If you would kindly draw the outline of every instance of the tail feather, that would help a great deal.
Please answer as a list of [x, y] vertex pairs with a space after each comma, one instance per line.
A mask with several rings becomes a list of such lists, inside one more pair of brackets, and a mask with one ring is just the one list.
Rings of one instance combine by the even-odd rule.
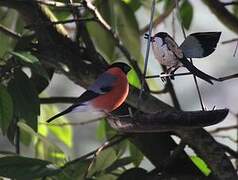
[[74, 108], [70, 107], [65, 110], [57, 114], [50, 118], [46, 121], [48, 123], [59, 117], [60, 117], [72, 111], [73, 109]]
[[217, 81], [218, 81], [220, 80], [207, 74], [196, 68], [192, 63], [188, 61], [188, 59], [184, 57], [185, 58], [179, 60], [182, 62], [182, 63], [191, 73], [200, 78], [211, 84], [213, 84], [212, 80]]

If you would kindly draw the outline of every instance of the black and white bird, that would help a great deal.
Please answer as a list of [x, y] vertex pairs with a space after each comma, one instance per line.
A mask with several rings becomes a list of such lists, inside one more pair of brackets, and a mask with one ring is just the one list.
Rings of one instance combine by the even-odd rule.
[[[211, 54], [215, 49], [220, 38], [221, 32], [202, 32], [190, 34], [179, 47], [174, 40], [168, 33], [164, 32], [160, 32], [151, 37], [152, 47], [155, 57], [158, 61], [162, 65], [166, 66], [167, 70], [165, 73], [169, 74], [173, 74], [179, 67], [186, 67], [191, 73], [200, 78], [206, 81], [211, 84], [213, 84], [212, 80], [219, 81], [218, 79], [207, 74], [196, 68], [187, 58], [202, 58], [207, 56]], [[144, 38], [148, 39], [148, 34], [146, 34]]]

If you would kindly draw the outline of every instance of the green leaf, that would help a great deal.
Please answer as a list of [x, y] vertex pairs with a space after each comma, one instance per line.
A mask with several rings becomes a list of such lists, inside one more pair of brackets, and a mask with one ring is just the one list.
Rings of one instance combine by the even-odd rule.
[[96, 157], [95, 161], [93, 163], [92, 167], [89, 172], [88, 175], [88, 177], [92, 176], [94, 173], [103, 171], [104, 170], [114, 163], [117, 159], [116, 151], [111, 147], [109, 148], [108, 148], [100, 152]]
[[27, 135], [35, 139], [36, 145], [35, 143], [36, 154], [35, 156], [42, 159], [46, 159], [52, 161], [50, 162], [54, 162], [54, 164], [61, 165], [65, 162], [66, 158], [64, 153], [57, 145], [52, 142], [47, 138], [38, 133], [36, 133], [33, 129], [23, 122], [19, 121], [21, 122], [18, 122], [18, 126], [19, 126], [21, 131], [24, 131]]
[[2, 132], [4, 136], [6, 132], [12, 119], [13, 115], [13, 104], [12, 99], [8, 92], [6, 88], [0, 84], [0, 127], [2, 131]]
[[132, 69], [128, 74], [127, 76], [128, 78], [129, 83], [134, 86], [138, 88], [139, 88], [141, 83], [140, 82], [140, 81], [134, 69]]
[[22, 52], [15, 52], [13, 51], [9, 53], [13, 55], [24, 64], [30, 68], [36, 73], [40, 75], [46, 79], [48, 80], [49, 78], [48, 74], [44, 68], [42, 66], [40, 62], [37, 57], [33, 56], [30, 52], [20, 51]]
[[[73, 144], [72, 144], [73, 142], [72, 137], [73, 139], [73, 134], [71, 126], [56, 126], [45, 124], [39, 126], [39, 132], [42, 132], [43, 128], [47, 126], [48, 128], [48, 132], [53, 133], [51, 134], [60, 141], [64, 143], [68, 148], [72, 148]], [[55, 107], [57, 106], [43, 105], [45, 106], [41, 106], [41, 111], [40, 122], [44, 122], [51, 117], [59, 112], [59, 110]], [[66, 123], [68, 122], [64, 115], [62, 116], [57, 119], [57, 124]], [[45, 128], [44, 131], [46, 131]], [[47, 135], [45, 134], [44, 134], [45, 136]]]
[[208, 176], [211, 172], [211, 171], [208, 167], [207, 165], [200, 157], [196, 156], [192, 156], [190, 157], [194, 164], [201, 170], [204, 175]]
[[85, 180], [85, 174], [88, 168], [91, 161], [91, 159], [86, 159], [88, 160], [81, 160], [73, 163], [70, 161], [65, 164], [63, 168], [63, 173], [57, 175], [56, 178], [58, 180], [73, 180], [71, 179], [80, 180]]
[[116, 1], [115, 4], [115, 11], [116, 25], [119, 36], [122, 41], [123, 44], [134, 58], [139, 61], [141, 58], [141, 52], [140, 37], [138, 24], [134, 13], [129, 7], [129, 6], [122, 1]]
[[111, 172], [119, 168], [124, 168], [124, 166], [128, 165], [133, 162], [133, 158], [131, 157], [125, 157], [121, 159], [119, 159], [116, 161], [110, 166], [106, 169], [106, 172], [110, 173]]
[[0, 158], [0, 176], [11, 178], [15, 178], [18, 180], [23, 180], [36, 178], [48, 176], [51, 176], [59, 173], [61, 170], [55, 167], [51, 162], [38, 159], [24, 157], [18, 156], [5, 156], [7, 157]]
[[130, 143], [129, 144], [130, 157], [134, 160], [133, 161], [134, 166], [138, 167], [143, 159], [144, 157], [143, 153], [134, 145], [135, 144]]
[[40, 113], [40, 105], [36, 90], [35, 89], [32, 83], [29, 79], [27, 75], [23, 72], [19, 70], [18, 70], [14, 72], [14, 78], [9, 82], [8, 86], [8, 90], [13, 100], [14, 108], [14, 115], [19, 118], [21, 118], [25, 120], [27, 124], [35, 130], [37, 130], [37, 117]]
[[115, 48], [115, 43], [110, 34], [96, 22], [88, 22], [87, 24], [87, 28], [89, 32], [91, 37], [92, 37], [93, 41], [96, 46], [96, 47], [103, 56], [110, 62], [112, 62], [113, 57]]
[[148, 178], [147, 171], [145, 169], [139, 168], [134, 168], [130, 169], [126, 171], [122, 174], [120, 176], [118, 179], [119, 180], [140, 180], [151, 179], [153, 178]]
[[[0, 24], [15, 31], [16, 27], [20, 32], [23, 28], [24, 27], [20, 27], [19, 28], [18, 23], [20, 19], [18, 14], [16, 10], [10, 9], [1, 8], [0, 11], [0, 17], [2, 17], [0, 20]], [[4, 57], [5, 54], [10, 50], [14, 48], [15, 40], [8, 36], [3, 33], [0, 33], [0, 37], [1, 41], [0, 46], [0, 57]]]
[[187, 31], [190, 27], [193, 17], [193, 8], [191, 4], [188, 0], [184, 0], [179, 10], [180, 14], [181, 20], [182, 23], [186, 30], [187, 28]]

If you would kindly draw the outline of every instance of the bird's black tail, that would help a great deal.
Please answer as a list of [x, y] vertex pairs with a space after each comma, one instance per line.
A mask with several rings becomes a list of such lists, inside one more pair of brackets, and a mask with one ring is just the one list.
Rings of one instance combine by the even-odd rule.
[[198, 69], [190, 62], [189, 61], [185, 56], [182, 60], [181, 58], [180, 60], [182, 63], [191, 73], [200, 78], [211, 84], [213, 84], [212, 80], [217, 81], [218, 81], [220, 80], [207, 74]]
[[50, 118], [46, 121], [48, 123], [59, 117], [60, 117], [72, 111], [72, 109], [74, 108], [70, 107], [65, 110], [57, 114]]

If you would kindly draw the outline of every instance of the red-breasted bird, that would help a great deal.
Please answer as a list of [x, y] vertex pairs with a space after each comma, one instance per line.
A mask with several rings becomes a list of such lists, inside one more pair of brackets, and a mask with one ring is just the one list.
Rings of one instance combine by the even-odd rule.
[[126, 99], [128, 95], [129, 91], [129, 86], [126, 74], [130, 71], [131, 67], [124, 63], [120, 62], [116, 62], [109, 66], [107, 70], [99, 76], [93, 84], [76, 100], [77, 101], [65, 110], [59, 113], [47, 120], [48, 123], [55, 119], [61, 116], [71, 112], [80, 112], [97, 113], [98, 118], [104, 117], [109, 113], [118, 108]]
[[[191, 73], [200, 78], [208, 82], [209, 83], [213, 84], [212, 80], [219, 81], [218, 79], [211, 76], [203, 72], [195, 67], [187, 58], [202, 58], [207, 56], [211, 54], [215, 49], [220, 38], [221, 32], [202, 32], [190, 34], [179, 47], [174, 40], [168, 33], [164, 32], [160, 32], [151, 37], [152, 46], [155, 57], [161, 65], [165, 65], [167, 69], [166, 73], [173, 74], [178, 68], [183, 66], [187, 68]], [[148, 34], [146, 34], [144, 38], [148, 39]]]

